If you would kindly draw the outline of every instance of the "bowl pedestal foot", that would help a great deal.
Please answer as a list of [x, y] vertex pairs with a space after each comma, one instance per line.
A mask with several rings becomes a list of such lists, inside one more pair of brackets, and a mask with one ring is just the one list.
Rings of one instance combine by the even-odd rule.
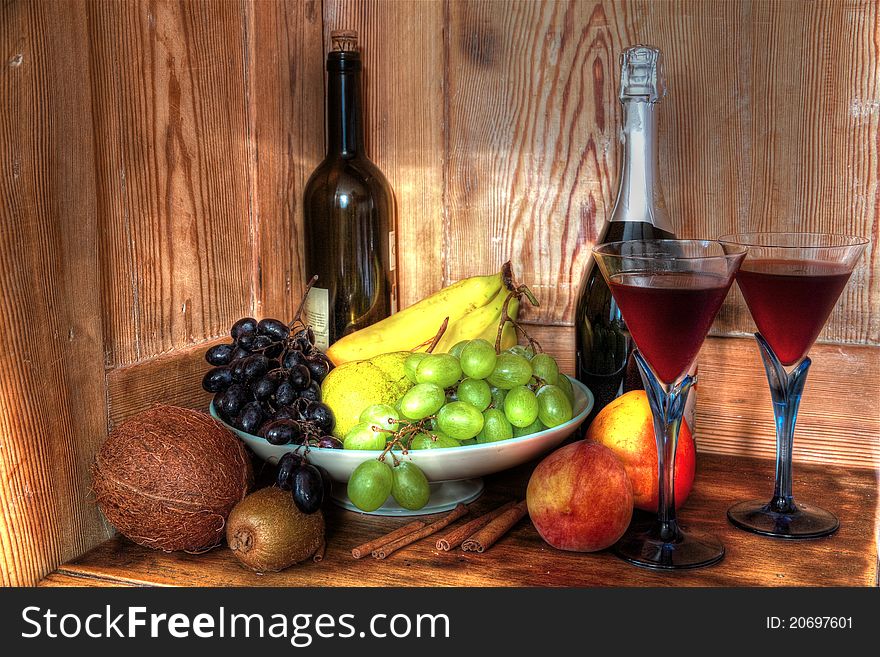
[[[424, 508], [414, 511], [400, 507], [394, 499], [390, 496], [384, 505], [375, 511], [369, 515], [397, 516], [417, 516], [438, 513], [452, 510], [459, 503], [466, 504], [472, 502], [482, 494], [484, 488], [484, 484], [481, 478], [430, 483], [431, 494], [428, 502]], [[334, 503], [348, 510], [364, 513], [353, 505], [346, 494], [345, 485], [335, 481], [331, 498]]]

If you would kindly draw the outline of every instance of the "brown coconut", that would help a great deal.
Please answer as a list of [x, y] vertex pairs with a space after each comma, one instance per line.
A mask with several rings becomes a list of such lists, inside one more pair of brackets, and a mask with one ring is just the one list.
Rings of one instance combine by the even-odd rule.
[[183, 550], [194, 552], [210, 549], [223, 541], [226, 519], [234, 506], [246, 496], [253, 479], [251, 463], [244, 447], [235, 436], [218, 422], [204, 413], [168, 405], [157, 405], [130, 418], [113, 430], [99, 451], [93, 470], [93, 489], [102, 512], [118, 531], [138, 544], [167, 551]]

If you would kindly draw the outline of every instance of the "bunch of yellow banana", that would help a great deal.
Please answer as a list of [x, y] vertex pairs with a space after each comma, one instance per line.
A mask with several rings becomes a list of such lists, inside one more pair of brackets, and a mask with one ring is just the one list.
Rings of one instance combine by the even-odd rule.
[[[352, 361], [364, 360], [383, 353], [412, 350], [435, 337], [444, 320], [448, 318], [447, 328], [434, 351], [436, 353], [446, 352], [459, 341], [484, 338], [494, 344], [496, 339], [504, 302], [510, 291], [511, 280], [507, 264], [502, 271], [492, 275], [471, 277], [457, 282], [379, 322], [342, 338], [329, 347], [326, 355], [337, 365]], [[514, 327], [508, 321], [502, 335], [502, 350], [513, 346], [517, 341]], [[515, 296], [508, 305], [508, 315], [515, 320], [520, 306]]]

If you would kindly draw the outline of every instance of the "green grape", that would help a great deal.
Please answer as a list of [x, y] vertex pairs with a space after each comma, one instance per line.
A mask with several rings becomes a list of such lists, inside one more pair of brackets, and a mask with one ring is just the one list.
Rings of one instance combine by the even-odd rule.
[[440, 409], [437, 415], [437, 424], [440, 431], [457, 440], [465, 440], [477, 436], [483, 427], [483, 416], [477, 408], [466, 402], [458, 401], [447, 404]]
[[528, 347], [521, 345], [514, 345], [514, 346], [505, 351], [508, 353], [514, 354], [522, 356], [528, 360], [531, 360], [535, 354], [534, 350]]
[[489, 409], [483, 413], [484, 422], [482, 431], [477, 437], [477, 443], [487, 443], [500, 441], [509, 439], [513, 437], [513, 427], [506, 417], [503, 411], [496, 409]]
[[513, 431], [514, 437], [518, 437], [530, 435], [546, 429], [546, 428], [540, 419], [536, 419], [532, 424], [522, 428], [514, 426]]
[[416, 371], [416, 379], [418, 383], [433, 383], [445, 389], [455, 385], [462, 376], [462, 371], [458, 359], [450, 354], [430, 354], [420, 362]]
[[538, 401], [533, 391], [525, 386], [517, 386], [509, 391], [505, 397], [503, 409], [506, 417], [513, 426], [520, 427], [530, 426], [538, 417]]
[[559, 368], [555, 359], [547, 353], [541, 353], [535, 355], [531, 360], [533, 375], [537, 377], [547, 384], [556, 385], [559, 377]]
[[509, 390], [514, 387], [527, 384], [532, 376], [532, 369], [529, 361], [524, 357], [520, 355], [508, 353], [503, 353], [497, 356], [496, 366], [493, 371], [487, 378], [488, 383], [493, 386]]
[[544, 385], [538, 391], [537, 396], [539, 407], [539, 417], [541, 422], [548, 427], [551, 428], [568, 421], [573, 417], [572, 405], [560, 387], [553, 385]]
[[417, 383], [416, 372], [419, 365], [422, 360], [430, 354], [422, 352], [415, 352], [408, 356], [404, 362], [404, 371], [408, 379], [413, 383]]
[[460, 446], [466, 446], [471, 445], [478, 444], [478, 442], [477, 438], [473, 438], [465, 440], [459, 442]]
[[372, 459], [359, 464], [350, 477], [347, 487], [348, 497], [355, 506], [365, 512], [372, 512], [382, 506], [391, 493], [393, 484], [393, 475], [391, 467], [382, 461]]
[[430, 486], [424, 473], [414, 463], [407, 461], [401, 461], [392, 469], [393, 479], [391, 494], [401, 507], [411, 510], [419, 510], [426, 505], [430, 496]]
[[381, 450], [385, 448], [388, 439], [391, 435], [373, 430], [373, 423], [368, 421], [357, 423], [345, 436], [343, 442], [344, 449], [355, 450]]
[[484, 379], [492, 373], [495, 367], [497, 358], [495, 351], [494, 346], [484, 339], [477, 339], [470, 342], [463, 350], [460, 357], [460, 363], [463, 373], [472, 379]]
[[444, 404], [446, 400], [444, 388], [432, 383], [422, 383], [414, 386], [406, 392], [400, 402], [401, 413], [407, 418], [414, 420], [420, 420], [437, 412]]
[[558, 377], [556, 385], [562, 389], [572, 406], [574, 408], [574, 390], [570, 379], [565, 375], [560, 373]]
[[503, 408], [503, 404], [508, 390], [500, 389], [502, 388], [491, 387], [492, 401], [492, 406], [499, 409]]
[[395, 408], [386, 404], [374, 404], [363, 410], [359, 418], [359, 422], [369, 422], [376, 426], [392, 431], [397, 431], [399, 427], [400, 414]]
[[453, 356], [460, 359], [462, 353], [465, 348], [470, 342], [469, 340], [462, 340], [457, 343], [450, 349], [449, 349], [448, 353]]
[[489, 386], [485, 381], [480, 379], [467, 378], [460, 382], [456, 390], [456, 394], [457, 400], [463, 401], [469, 403], [482, 412], [492, 403], [492, 394]]
[[432, 449], [438, 449], [456, 447], [460, 446], [459, 442], [439, 431], [434, 431], [430, 433], [419, 433], [412, 439], [409, 449], [413, 450]]

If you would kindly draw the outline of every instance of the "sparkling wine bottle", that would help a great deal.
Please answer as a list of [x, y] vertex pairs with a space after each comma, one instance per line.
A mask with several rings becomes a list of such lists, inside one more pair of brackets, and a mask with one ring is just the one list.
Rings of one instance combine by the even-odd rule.
[[381, 320], [396, 311], [397, 301], [395, 222], [395, 203], [391, 188], [383, 174], [365, 153], [361, 83], [361, 63], [356, 31], [331, 32], [332, 48], [327, 57], [326, 137], [327, 145], [326, 156], [308, 179], [304, 195], [305, 271], [307, 278], [317, 273], [318, 279], [308, 297], [303, 318], [313, 327], [318, 347], [325, 349], [341, 337]]
[[[598, 239], [598, 243], [629, 240], [674, 238], [673, 228], [666, 211], [658, 176], [657, 111], [666, 90], [658, 48], [638, 45], [626, 49], [621, 56], [620, 98], [623, 108], [623, 126], [621, 132], [623, 155], [617, 196], [611, 214]], [[595, 262], [591, 260], [586, 268], [579, 295], [575, 318], [576, 330], [576, 362], [578, 379], [590, 388], [595, 397], [593, 416], [622, 392], [643, 387], [631, 354], [633, 343], [609, 288]]]

